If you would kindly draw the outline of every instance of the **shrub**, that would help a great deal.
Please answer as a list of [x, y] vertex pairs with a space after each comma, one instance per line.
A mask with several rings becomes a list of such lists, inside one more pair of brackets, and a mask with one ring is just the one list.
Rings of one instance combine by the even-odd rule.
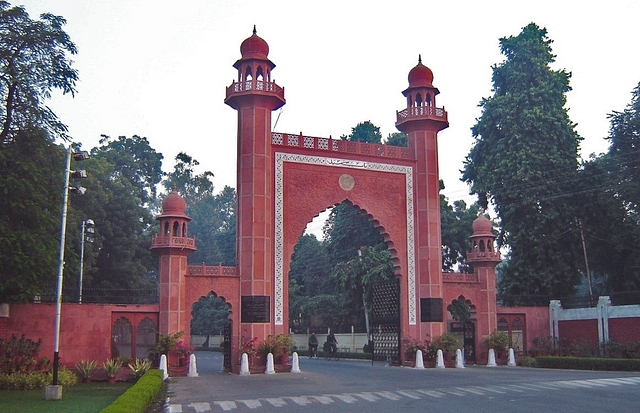
[[135, 378], [138, 379], [148, 372], [151, 368], [151, 362], [147, 360], [140, 359], [136, 359], [135, 363], [129, 363], [128, 366]]
[[97, 367], [97, 361], [93, 360], [81, 360], [75, 363], [76, 369], [81, 377], [81, 378], [86, 379], [91, 378]]
[[485, 343], [486, 343], [489, 349], [493, 349], [499, 354], [503, 353], [509, 348], [510, 342], [508, 334], [505, 332], [495, 330], [490, 336], [485, 339]]
[[138, 382], [124, 393], [109, 406], [102, 410], [101, 413], [144, 413], [157, 396], [163, 385], [163, 372], [157, 369], [152, 369], [142, 376]]
[[122, 367], [122, 363], [120, 360], [114, 359], [107, 359], [102, 365], [103, 370], [104, 370], [108, 377], [115, 377]]
[[525, 356], [518, 359], [517, 362], [518, 365], [524, 367], [536, 367], [538, 366], [535, 357], [527, 356]]
[[547, 368], [568, 369], [588, 370], [611, 371], [640, 371], [640, 360], [636, 359], [624, 359], [572, 357], [541, 356], [536, 358], [537, 367]]
[[439, 338], [435, 339], [432, 343], [433, 348], [437, 351], [439, 349], [445, 352], [451, 352], [459, 342], [456, 336], [450, 333], [444, 332]]
[[[53, 382], [53, 373], [34, 372], [25, 373], [18, 372], [7, 374], [0, 374], [0, 389], [7, 390], [29, 390], [43, 388]], [[77, 376], [71, 371], [64, 367], [60, 367], [58, 374], [58, 383], [63, 386], [69, 387], [77, 384], [78, 380]]]

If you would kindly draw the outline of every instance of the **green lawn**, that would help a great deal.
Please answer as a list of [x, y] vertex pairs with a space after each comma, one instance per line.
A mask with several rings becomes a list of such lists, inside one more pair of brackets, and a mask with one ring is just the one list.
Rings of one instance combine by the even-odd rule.
[[97, 413], [109, 405], [135, 383], [131, 382], [119, 382], [111, 385], [105, 382], [94, 382], [89, 384], [80, 383], [74, 386], [63, 388], [62, 400], [45, 400], [44, 389], [23, 391], [12, 391], [0, 390], [0, 412], [5, 413]]

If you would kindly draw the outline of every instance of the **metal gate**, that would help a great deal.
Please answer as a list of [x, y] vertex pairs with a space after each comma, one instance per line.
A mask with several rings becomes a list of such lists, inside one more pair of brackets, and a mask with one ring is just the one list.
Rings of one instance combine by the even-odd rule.
[[223, 367], [226, 372], [231, 372], [232, 364], [231, 358], [232, 338], [232, 326], [231, 321], [224, 326], [223, 335]]
[[390, 364], [400, 364], [400, 308], [400, 290], [399, 279], [395, 279], [379, 283], [372, 286], [372, 301], [371, 318], [373, 349], [372, 356], [372, 361], [384, 361]]

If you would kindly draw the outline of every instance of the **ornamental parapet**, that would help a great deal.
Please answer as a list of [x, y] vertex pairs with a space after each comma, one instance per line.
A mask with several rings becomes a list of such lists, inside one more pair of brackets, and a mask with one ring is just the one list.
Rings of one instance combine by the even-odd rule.
[[292, 134], [272, 132], [272, 145], [276, 146], [293, 147], [304, 149], [312, 149], [329, 152], [354, 154], [361, 155], [388, 158], [412, 160], [412, 153], [409, 148], [394, 146], [383, 144], [376, 144], [338, 139], [307, 136], [300, 134]]
[[500, 253], [496, 251], [475, 251], [473, 252], [467, 252], [466, 256], [468, 261], [501, 261]]
[[226, 99], [235, 96], [240, 96], [246, 94], [256, 93], [274, 95], [284, 101], [284, 88], [279, 86], [274, 82], [269, 82], [258, 79], [253, 79], [240, 82], [233, 82], [230, 86], [226, 88]]
[[478, 278], [476, 274], [466, 273], [442, 273], [442, 278], [443, 282], [454, 283], [477, 283], [479, 282]]
[[440, 108], [432, 106], [414, 106], [397, 112], [397, 117], [396, 126], [407, 121], [416, 120], [434, 120], [448, 123], [448, 115], [444, 108]]
[[151, 244], [151, 249], [158, 248], [176, 248], [196, 250], [195, 242], [195, 238], [184, 237], [170, 236], [162, 236], [158, 235], [153, 237]]
[[197, 266], [191, 265], [187, 266], [187, 276], [204, 277], [237, 277], [238, 275], [235, 266], [224, 266], [220, 265], [214, 266], [208, 266], [203, 264]]

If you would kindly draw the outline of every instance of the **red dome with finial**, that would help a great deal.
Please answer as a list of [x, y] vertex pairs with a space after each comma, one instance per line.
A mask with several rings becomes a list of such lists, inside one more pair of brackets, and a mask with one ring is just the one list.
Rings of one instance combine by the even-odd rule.
[[473, 235], [493, 235], [492, 228], [493, 230], [493, 225], [489, 219], [486, 216], [482, 215], [476, 218], [472, 224]]
[[186, 203], [184, 199], [179, 195], [175, 188], [174, 188], [172, 192], [168, 194], [166, 198], [162, 201], [162, 216], [186, 216]]
[[433, 74], [431, 70], [426, 66], [422, 64], [421, 56], [419, 54], [419, 61], [417, 65], [409, 72], [408, 79], [410, 87], [433, 87], [432, 83], [433, 81]]
[[241, 54], [243, 59], [265, 59], [266, 61], [269, 51], [269, 47], [266, 41], [257, 35], [256, 28], [255, 25], [253, 31], [253, 35], [243, 41], [240, 47]]

